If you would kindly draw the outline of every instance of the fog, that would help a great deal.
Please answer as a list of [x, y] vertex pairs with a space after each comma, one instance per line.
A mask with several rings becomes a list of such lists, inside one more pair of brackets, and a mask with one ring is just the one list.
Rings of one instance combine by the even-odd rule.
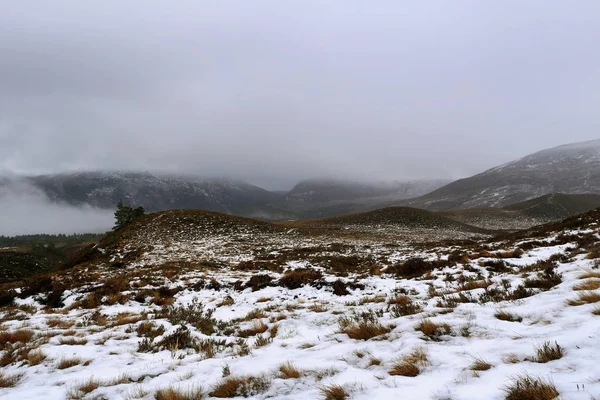
[[43, 2], [23, 0], [4, 5], [0, 18], [0, 170], [29, 174], [94, 169], [128, 169], [224, 176], [241, 179], [272, 189], [289, 188], [300, 179], [318, 176], [376, 180], [465, 177], [540, 149], [599, 137], [600, 53], [596, 51], [600, 28], [600, 4], [596, 1], [563, 2], [546, 0], [489, 2], [471, 0], [412, 2], [382, 1], [177, 1], [66, 1]]
[[63, 233], [67, 234], [74, 233], [102, 233], [111, 229], [114, 221], [113, 211], [98, 209], [87, 206], [76, 207], [65, 204], [53, 203], [40, 191], [28, 185], [18, 182], [14, 182], [0, 187], [0, 211], [0, 235], [8, 236], [43, 233], [52, 234]]

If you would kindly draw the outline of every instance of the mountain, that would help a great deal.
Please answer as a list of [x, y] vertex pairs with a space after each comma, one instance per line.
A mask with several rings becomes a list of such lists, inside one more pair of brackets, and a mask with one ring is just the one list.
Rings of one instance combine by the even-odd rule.
[[560, 146], [535, 153], [509, 163], [496, 167], [474, 176], [453, 182], [428, 194], [401, 204], [433, 210], [500, 207], [553, 193], [582, 194], [588, 193], [600, 194], [600, 139]]
[[51, 201], [76, 205], [86, 204], [95, 207], [112, 209], [122, 199], [126, 204], [134, 206], [143, 205], [149, 212], [173, 209], [202, 209], [252, 217], [276, 219], [293, 217], [295, 215], [271, 205], [282, 196], [244, 182], [222, 179], [202, 179], [191, 177], [172, 176], [133, 172], [81, 172], [64, 174], [43, 175], [24, 178], [25, 182], [44, 193]]
[[384, 207], [400, 200], [417, 197], [428, 193], [449, 183], [449, 180], [422, 180], [385, 182], [373, 183], [337, 180], [333, 179], [313, 179], [301, 181], [285, 195], [283, 207], [304, 218], [315, 218], [335, 216], [366, 211]]

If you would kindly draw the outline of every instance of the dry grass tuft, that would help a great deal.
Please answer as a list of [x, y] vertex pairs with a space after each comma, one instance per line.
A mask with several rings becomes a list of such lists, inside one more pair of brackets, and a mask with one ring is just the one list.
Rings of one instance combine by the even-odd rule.
[[474, 357], [473, 362], [469, 367], [470, 370], [475, 371], [484, 371], [488, 370], [492, 368], [492, 365], [489, 363], [484, 359], [480, 357]]
[[65, 369], [73, 367], [77, 365], [83, 364], [84, 365], [88, 365], [90, 361], [83, 361], [82, 358], [78, 357], [74, 357], [70, 358], [63, 357], [58, 361], [57, 366], [56, 364], [57, 369]]
[[564, 352], [561, 346], [557, 342], [551, 343], [553, 342], [546, 341], [541, 345], [535, 348], [536, 356], [535, 361], [539, 363], [546, 363], [550, 361], [561, 359], [564, 355]]
[[244, 338], [261, 334], [267, 331], [268, 327], [262, 320], [258, 319], [258, 320], [253, 321], [249, 328], [241, 330], [239, 334], [239, 336]]
[[451, 326], [445, 323], [441, 324], [438, 324], [428, 319], [423, 319], [415, 328], [415, 330], [421, 331], [424, 335], [434, 340], [438, 340], [442, 335], [446, 335], [452, 332]]
[[68, 337], [62, 337], [58, 340], [60, 345], [83, 345], [87, 344], [88, 340], [84, 338], [79, 338], [70, 336]]
[[513, 378], [512, 383], [504, 387], [503, 389], [506, 394], [505, 400], [553, 400], [560, 395], [553, 383], [527, 374], [523, 374]]
[[27, 360], [29, 364], [29, 365], [33, 366], [38, 365], [47, 359], [47, 354], [40, 350], [33, 350], [35, 351], [30, 351], [27, 355]]
[[589, 269], [584, 273], [577, 278], [582, 279], [587, 279], [596, 278], [600, 279], [600, 271], [597, 271]]
[[241, 376], [237, 377], [233, 376], [229, 376], [215, 386], [208, 396], [219, 398], [231, 398], [240, 396], [247, 397], [254, 396], [264, 392], [269, 388], [270, 382], [265, 376]]
[[186, 390], [180, 389], [175, 388], [171, 386], [171, 387], [165, 389], [161, 389], [156, 392], [155, 397], [156, 400], [201, 400], [205, 398], [205, 394], [202, 388], [193, 387]]
[[14, 374], [8, 375], [10, 374], [6, 374], [2, 371], [0, 371], [0, 388], [8, 388], [16, 386], [21, 380], [22, 379], [24, 375], [23, 373]]
[[282, 364], [279, 368], [280, 375], [282, 379], [299, 379], [303, 374], [301, 371], [290, 362], [285, 362], [287, 363]]
[[594, 303], [600, 302], [600, 293], [591, 291], [586, 291], [578, 294], [578, 298], [567, 300], [567, 304], [571, 306], [577, 306]]
[[421, 373], [423, 368], [429, 365], [429, 360], [426, 352], [423, 347], [418, 346], [414, 348], [412, 352], [404, 356], [393, 364], [391, 368], [388, 372], [391, 375], [395, 376], [416, 377]]
[[350, 338], [358, 340], [368, 340], [373, 338], [390, 332], [392, 330], [388, 327], [384, 326], [378, 322], [362, 321], [357, 322], [352, 322], [348, 324], [341, 324], [341, 332], [347, 334]]
[[88, 394], [92, 392], [101, 386], [101, 382], [91, 377], [89, 379], [78, 385], [72, 388], [67, 391], [67, 400], [77, 400], [82, 399]]
[[600, 288], [600, 280], [590, 279], [589, 279], [574, 286], [573, 285], [573, 290], [577, 291], [581, 291], [583, 290], [588, 291], [595, 290]]
[[343, 400], [347, 399], [350, 395], [348, 391], [342, 386], [337, 384], [333, 384], [331, 385], [323, 386], [319, 388], [321, 395], [324, 400]]
[[505, 321], [514, 322], [522, 322], [523, 318], [521, 316], [514, 314], [508, 312], [504, 310], [498, 310], [494, 315], [497, 319]]

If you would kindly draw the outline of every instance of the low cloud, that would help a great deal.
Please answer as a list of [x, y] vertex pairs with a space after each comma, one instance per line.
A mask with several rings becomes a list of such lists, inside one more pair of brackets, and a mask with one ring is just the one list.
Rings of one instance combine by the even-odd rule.
[[0, 215], [0, 235], [6, 236], [43, 233], [52, 234], [65, 233], [63, 234], [94, 232], [104, 232], [110, 230], [113, 224], [113, 211], [95, 208], [88, 206], [74, 206], [62, 203], [56, 203], [49, 200], [42, 192], [31, 186], [18, 181], [9, 181], [0, 186], [0, 209], [4, 210]]

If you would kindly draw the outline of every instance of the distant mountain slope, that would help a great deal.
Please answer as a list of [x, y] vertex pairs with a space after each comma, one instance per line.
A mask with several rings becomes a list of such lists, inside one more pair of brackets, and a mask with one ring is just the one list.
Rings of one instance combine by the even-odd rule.
[[514, 204], [504, 207], [505, 210], [519, 211], [524, 215], [537, 218], [544, 219], [548, 221], [557, 221], [574, 215], [583, 213], [600, 207], [600, 195], [592, 194], [570, 194], [554, 193], [530, 200]]
[[122, 198], [127, 204], [135, 206], [142, 205], [149, 211], [159, 211], [171, 209], [202, 209], [260, 218], [290, 218], [294, 215], [272, 205], [281, 196], [244, 182], [220, 179], [204, 179], [169, 176], [161, 176], [148, 173], [126, 172], [83, 172], [79, 173], [35, 176], [26, 178], [29, 183], [46, 194], [53, 201], [77, 205], [86, 204], [101, 208], [113, 208]]
[[312, 179], [300, 182], [285, 195], [284, 207], [304, 218], [315, 218], [341, 215], [366, 211], [384, 207], [405, 199], [421, 196], [447, 184], [451, 180], [426, 180], [400, 181], [373, 183], [347, 181], [331, 179]]
[[552, 193], [582, 194], [587, 193], [600, 193], [600, 140], [565, 145], [542, 151], [536, 153], [465, 179], [458, 180], [419, 198], [401, 204], [433, 210], [446, 210], [450, 209], [500, 207]]
[[491, 234], [491, 231], [459, 222], [446, 217], [440, 214], [426, 210], [406, 207], [390, 207], [356, 214], [319, 219], [296, 221], [284, 225], [314, 232], [345, 232], [349, 234], [370, 235], [378, 235], [398, 238], [402, 237], [409, 240], [432, 241], [444, 239], [463, 239]]

